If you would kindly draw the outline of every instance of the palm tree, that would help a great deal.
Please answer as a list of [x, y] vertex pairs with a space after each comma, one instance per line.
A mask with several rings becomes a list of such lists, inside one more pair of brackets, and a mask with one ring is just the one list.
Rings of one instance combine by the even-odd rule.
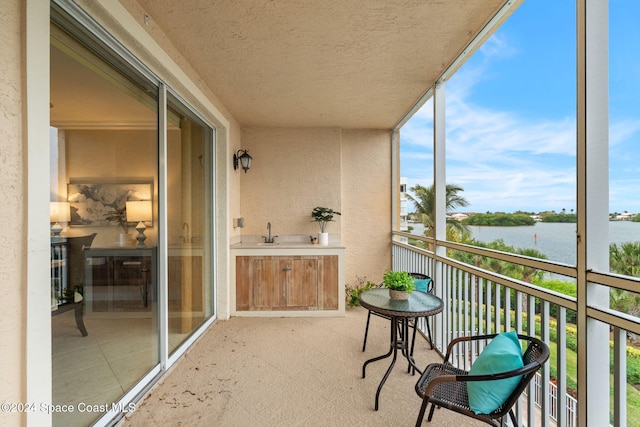
[[[521, 265], [517, 265], [515, 270], [519, 273], [510, 275], [512, 277], [514, 277], [529, 283], [533, 283], [544, 278], [544, 271], [531, 267]], [[527, 248], [517, 248], [514, 253], [532, 258], [543, 259], [547, 259], [547, 256], [541, 252], [535, 249]]]
[[[435, 211], [435, 191], [433, 185], [427, 187], [418, 184], [410, 189], [416, 196], [406, 195], [409, 200], [413, 201], [415, 205], [416, 213], [425, 227], [425, 235], [433, 237]], [[446, 184], [446, 212], [450, 212], [454, 210], [458, 207], [464, 207], [469, 205], [466, 199], [457, 193], [464, 191], [462, 187], [454, 184]], [[451, 218], [447, 218], [447, 228], [451, 228], [463, 233], [468, 231], [466, 226], [460, 222]]]
[[[633, 277], [640, 277], [640, 242], [624, 242], [619, 245], [615, 244], [610, 244], [610, 270], [613, 272]], [[640, 314], [640, 296], [636, 293], [632, 293], [624, 290], [612, 288], [610, 294], [610, 304], [613, 309], [635, 315]]]
[[640, 242], [622, 242], [619, 246], [615, 243], [610, 245], [610, 270], [613, 272], [633, 277], [640, 277]]

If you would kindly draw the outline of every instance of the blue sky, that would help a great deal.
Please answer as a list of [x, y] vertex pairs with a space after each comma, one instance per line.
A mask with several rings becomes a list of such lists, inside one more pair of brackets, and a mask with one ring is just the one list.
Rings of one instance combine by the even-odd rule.
[[[447, 182], [457, 184], [464, 188], [463, 195], [471, 205], [461, 210], [478, 212], [495, 211], [570, 211], [576, 207], [575, 156], [576, 150], [575, 3], [569, 0], [526, 0], [502, 26], [460, 69], [446, 84], [447, 158]], [[637, 43], [640, 39], [640, 3], [636, 0], [610, 0], [610, 20], [610, 195], [609, 212], [640, 212], [640, 155], [640, 57], [637, 53]], [[432, 181], [432, 101], [428, 102], [401, 130], [401, 175], [408, 178], [408, 187], [418, 184], [429, 186]]]

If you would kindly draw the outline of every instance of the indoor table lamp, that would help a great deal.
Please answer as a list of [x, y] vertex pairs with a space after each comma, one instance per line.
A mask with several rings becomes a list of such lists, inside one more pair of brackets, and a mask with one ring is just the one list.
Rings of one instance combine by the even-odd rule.
[[127, 221], [132, 222], [138, 222], [135, 228], [138, 232], [136, 238], [137, 242], [137, 246], [145, 246], [144, 242], [146, 238], [144, 232], [146, 228], [145, 221], [151, 221], [152, 217], [152, 206], [151, 201], [126, 201], [126, 213]]

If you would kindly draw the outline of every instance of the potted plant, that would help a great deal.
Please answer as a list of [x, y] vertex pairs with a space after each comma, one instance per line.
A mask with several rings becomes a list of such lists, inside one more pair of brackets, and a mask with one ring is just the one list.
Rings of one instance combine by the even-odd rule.
[[129, 225], [127, 221], [126, 210], [126, 206], [118, 209], [112, 210], [105, 215], [104, 219], [111, 222], [115, 222], [122, 228], [122, 232], [119, 237], [119, 242], [121, 246], [126, 246], [129, 236], [128, 231]]
[[328, 222], [332, 222], [335, 215], [341, 215], [341, 213], [334, 210], [330, 208], [320, 207], [315, 207], [313, 210], [311, 215], [314, 221], [319, 223], [320, 228], [320, 232], [318, 235], [319, 245], [328, 245], [328, 234], [326, 231], [326, 227]]
[[383, 287], [389, 288], [389, 294], [391, 299], [400, 300], [407, 300], [412, 291], [416, 289], [414, 282], [414, 278], [405, 271], [394, 271], [388, 270], [383, 277]]

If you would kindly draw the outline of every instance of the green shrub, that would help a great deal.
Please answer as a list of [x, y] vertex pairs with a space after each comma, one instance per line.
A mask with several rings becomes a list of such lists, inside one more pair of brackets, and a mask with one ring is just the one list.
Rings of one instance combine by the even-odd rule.
[[346, 292], [346, 301], [349, 307], [354, 307], [359, 306], [359, 297], [360, 293], [370, 289], [376, 288], [378, 285], [375, 283], [370, 281], [366, 281], [366, 277], [362, 277], [356, 276], [356, 283], [354, 286], [348, 285], [345, 286]]

